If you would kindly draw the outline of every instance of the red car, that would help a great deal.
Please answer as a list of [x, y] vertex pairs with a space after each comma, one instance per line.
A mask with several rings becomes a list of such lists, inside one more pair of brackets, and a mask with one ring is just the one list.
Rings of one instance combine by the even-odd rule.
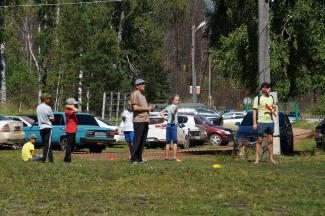
[[200, 116], [201, 119], [204, 125], [205, 129], [207, 133], [210, 144], [217, 146], [222, 145], [227, 145], [234, 137], [234, 132], [230, 129], [226, 128], [213, 124], [214, 122], [209, 119], [208, 117], [204, 116]]

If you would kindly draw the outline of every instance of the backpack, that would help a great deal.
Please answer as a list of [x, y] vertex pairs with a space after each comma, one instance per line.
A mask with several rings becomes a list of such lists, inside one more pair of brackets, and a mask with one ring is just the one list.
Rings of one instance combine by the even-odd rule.
[[[260, 99], [262, 95], [260, 94], [258, 94], [258, 105], [260, 105]], [[271, 96], [273, 101], [272, 104], [273, 106], [274, 102], [274, 98], [273, 95], [269, 95]]]

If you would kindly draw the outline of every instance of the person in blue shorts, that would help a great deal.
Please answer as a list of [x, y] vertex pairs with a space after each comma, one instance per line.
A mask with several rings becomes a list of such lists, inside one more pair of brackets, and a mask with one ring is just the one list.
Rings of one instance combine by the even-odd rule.
[[124, 125], [123, 129], [125, 138], [126, 143], [127, 142], [129, 149], [129, 160], [131, 157], [132, 147], [134, 140], [134, 136], [133, 119], [133, 115], [131, 107], [131, 103], [129, 103], [127, 109], [122, 114], [122, 118]]
[[[173, 144], [173, 160], [177, 162], [181, 162], [181, 160], [177, 158], [177, 132], [178, 116], [177, 107], [180, 101], [180, 99], [179, 95], [175, 95], [169, 98], [169, 106], [168, 106], [160, 112], [160, 116], [166, 120], [167, 121], [166, 134], [166, 143], [165, 156], [165, 160], [169, 160], [169, 152], [171, 145], [172, 142]], [[167, 112], [167, 118], [165, 115]]]

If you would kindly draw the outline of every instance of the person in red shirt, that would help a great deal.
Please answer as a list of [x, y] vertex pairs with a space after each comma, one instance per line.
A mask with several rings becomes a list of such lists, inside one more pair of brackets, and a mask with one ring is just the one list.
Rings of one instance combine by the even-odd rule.
[[80, 103], [73, 98], [68, 98], [66, 101], [66, 105], [64, 110], [66, 117], [66, 126], [67, 142], [66, 151], [64, 159], [64, 162], [69, 163], [71, 162], [71, 155], [72, 149], [75, 144], [77, 128], [77, 124], [78, 124], [77, 120], [76, 113], [79, 112], [78, 108], [77, 108], [74, 106]]

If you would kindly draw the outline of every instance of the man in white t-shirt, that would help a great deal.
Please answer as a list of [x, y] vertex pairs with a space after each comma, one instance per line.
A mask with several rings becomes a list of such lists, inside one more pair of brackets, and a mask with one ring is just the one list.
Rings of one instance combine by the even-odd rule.
[[123, 130], [126, 143], [127, 142], [129, 149], [129, 157], [131, 160], [131, 155], [132, 147], [134, 140], [134, 135], [133, 120], [133, 116], [131, 104], [129, 101], [128, 105], [127, 110], [125, 110], [122, 114], [122, 118], [124, 125]]

